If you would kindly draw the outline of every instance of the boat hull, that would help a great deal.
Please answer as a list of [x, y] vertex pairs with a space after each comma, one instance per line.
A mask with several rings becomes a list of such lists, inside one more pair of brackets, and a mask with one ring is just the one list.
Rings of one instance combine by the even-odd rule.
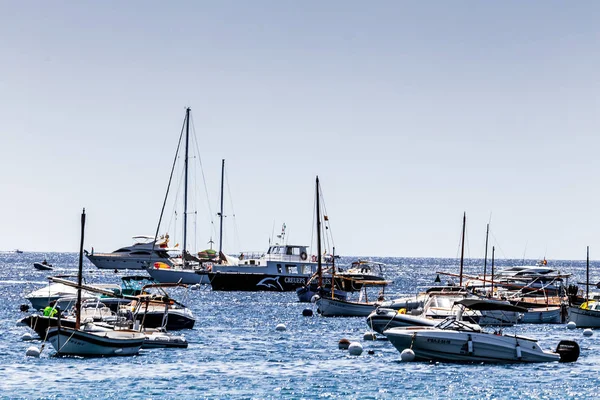
[[535, 341], [523, 338], [483, 333], [459, 331], [451, 331], [433, 328], [395, 328], [384, 331], [384, 334], [399, 352], [409, 348], [413, 350], [417, 361], [479, 362], [508, 363], [548, 362], [561, 360], [559, 354], [543, 351]]
[[213, 290], [218, 291], [272, 291], [276, 292], [293, 291], [307, 284], [309, 277], [301, 275], [278, 275], [255, 273], [219, 272], [215, 273], [208, 273], [209, 280]]
[[535, 324], [542, 323], [542, 324], [549, 323], [562, 323], [562, 312], [561, 307], [545, 307], [541, 308], [533, 308], [528, 310], [528, 312], [524, 313], [519, 323], [531, 323]]
[[338, 316], [343, 317], [366, 317], [378, 307], [378, 303], [364, 303], [352, 302], [336, 299], [326, 298], [322, 297], [316, 301], [318, 309], [317, 312], [326, 317]]
[[146, 270], [151, 277], [155, 280], [162, 283], [179, 283], [192, 285], [195, 284], [207, 284], [210, 282], [207, 273], [200, 271], [178, 269], [176, 268], [150, 268]]
[[592, 310], [573, 307], [569, 307], [569, 321], [575, 322], [577, 328], [596, 328], [600, 327], [600, 311], [596, 310]]
[[52, 266], [50, 265], [45, 264], [38, 262], [34, 262], [33, 265], [37, 270], [53, 270]]
[[91, 263], [95, 265], [98, 269], [119, 270], [141, 270], [147, 268], [147, 266], [152, 265], [156, 262], [164, 263], [170, 266], [173, 266], [171, 261], [169, 259], [156, 256], [144, 256], [140, 257], [126, 256], [109, 253], [99, 253], [95, 254], [86, 254], [86, 256]]
[[97, 332], [90, 332], [64, 327], [53, 327], [48, 329], [47, 339], [55, 349], [58, 355], [66, 355], [96, 357], [103, 356], [123, 356], [134, 355], [138, 353], [143, 344], [145, 339], [144, 335], [137, 332], [107, 331]]

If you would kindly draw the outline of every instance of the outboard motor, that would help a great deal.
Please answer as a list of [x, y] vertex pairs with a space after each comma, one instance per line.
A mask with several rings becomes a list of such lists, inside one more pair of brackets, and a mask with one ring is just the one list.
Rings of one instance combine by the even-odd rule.
[[560, 362], [576, 362], [580, 354], [580, 348], [577, 342], [568, 340], [561, 340], [558, 345], [555, 352], [560, 355]]

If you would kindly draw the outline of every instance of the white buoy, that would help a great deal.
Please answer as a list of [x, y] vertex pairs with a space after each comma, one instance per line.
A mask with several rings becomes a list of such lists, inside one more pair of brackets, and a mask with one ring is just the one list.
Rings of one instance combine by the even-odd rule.
[[415, 354], [413, 350], [411, 349], [404, 349], [401, 353], [401, 360], [406, 362], [410, 362], [414, 360], [415, 358]]
[[29, 333], [26, 333], [22, 335], [21, 340], [25, 341], [29, 341], [33, 340], [33, 336]]
[[377, 340], [377, 337], [375, 333], [373, 332], [366, 331], [363, 336], [363, 340], [370, 340], [372, 341]]
[[200, 289], [200, 284], [193, 284], [195, 285], [191, 285], [190, 288], [192, 290], [196, 290]]
[[311, 299], [311, 303], [316, 303], [316, 301], [320, 299], [320, 296], [315, 294], [316, 295], [313, 295]]
[[571, 330], [576, 328], [576, 323], [574, 321], [570, 321], [569, 323], [568, 321], [567, 328], [570, 329], [571, 329]]
[[37, 347], [33, 346], [30, 346], [26, 351], [26, 356], [33, 357], [39, 357], [40, 355], [40, 351]]
[[286, 328], [285, 324], [278, 324], [275, 329], [278, 331], [285, 331], [286, 329]]
[[590, 328], [586, 328], [585, 330], [584, 328], [583, 335], [587, 337], [588, 336], [592, 336], [593, 334], [593, 330]]
[[361, 344], [357, 342], [351, 342], [348, 348], [349, 354], [357, 356], [361, 355], [363, 351], [363, 348]]

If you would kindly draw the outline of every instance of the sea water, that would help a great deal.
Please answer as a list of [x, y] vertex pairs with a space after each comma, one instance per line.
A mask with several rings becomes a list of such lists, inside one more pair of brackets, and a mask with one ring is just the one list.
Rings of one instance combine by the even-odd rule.
[[[577, 340], [581, 347], [581, 355], [577, 363], [510, 364], [506, 365], [415, 362], [402, 362], [398, 351], [386, 340], [364, 341], [363, 336], [368, 329], [365, 318], [326, 318], [318, 316], [304, 317], [302, 311], [315, 305], [297, 302], [296, 293], [212, 292], [209, 285], [198, 290], [180, 288], [169, 293], [189, 307], [197, 318], [195, 329], [182, 331], [191, 345], [186, 349], [164, 349], [142, 350], [139, 355], [131, 357], [97, 358], [55, 357], [52, 346], [39, 340], [28, 342], [20, 340], [25, 332], [35, 334], [26, 327], [16, 325], [16, 321], [27, 314], [20, 311], [20, 305], [29, 303], [23, 297], [28, 293], [46, 285], [48, 276], [54, 274], [73, 274], [77, 272], [78, 255], [73, 253], [0, 253], [0, 398], [80, 399], [85, 398], [183, 399], [216, 398], [259, 399], [280, 398], [301, 399], [334, 398], [385, 399], [410, 398], [595, 398], [600, 384], [600, 330], [590, 337], [584, 337], [581, 329], [567, 330], [566, 325], [519, 325], [504, 331], [538, 339], [543, 349], [554, 349], [561, 339]], [[393, 283], [386, 292], [388, 298], [412, 295], [422, 288], [433, 284], [437, 271], [458, 272], [458, 259], [370, 257], [387, 264], [386, 275]], [[123, 272], [101, 271], [85, 260], [84, 265], [85, 280], [89, 283], [119, 283]], [[573, 275], [571, 283], [585, 279], [585, 261], [550, 261], [549, 266]], [[361, 343], [365, 350], [359, 357], [338, 349], [338, 341], [343, 338]], [[468, 260], [464, 272], [474, 274], [483, 272], [483, 260]], [[55, 266], [54, 271], [37, 271], [32, 264], [45, 258]], [[39, 358], [26, 357], [26, 349], [33, 345], [44, 348]], [[496, 260], [496, 268], [522, 264], [522, 260]], [[592, 262], [591, 271], [600, 271], [600, 265]], [[285, 332], [274, 329], [279, 324], [286, 324]], [[354, 258], [342, 258], [342, 263], [350, 263]], [[536, 260], [527, 260], [524, 264], [533, 265]]]

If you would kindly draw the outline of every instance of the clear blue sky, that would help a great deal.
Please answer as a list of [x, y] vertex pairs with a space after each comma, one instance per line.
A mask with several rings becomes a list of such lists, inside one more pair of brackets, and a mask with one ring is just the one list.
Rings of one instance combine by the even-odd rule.
[[[593, 1], [475, 1], [439, 2], [278, 1], [152, 2], [87, 1], [21, 2], [1, 1], [0, 6], [0, 120], [1, 250], [77, 251], [80, 209], [88, 209], [86, 247], [106, 252], [130, 244], [133, 234], [154, 234], [185, 109], [191, 107], [214, 214], [216, 210], [221, 159], [226, 159], [228, 180], [239, 232], [235, 241], [230, 227], [226, 236], [226, 252], [266, 248], [274, 225], [287, 224], [290, 242], [310, 243], [315, 175], [320, 175], [337, 252], [346, 255], [417, 256], [457, 257], [463, 211], [467, 211], [468, 257], [483, 257], [486, 222], [491, 218], [492, 241], [502, 258], [582, 259], [589, 244], [592, 257], [600, 252], [600, 215], [598, 211], [600, 56], [600, 3]], [[198, 242], [205, 243], [212, 234], [206, 224], [198, 223]]]

